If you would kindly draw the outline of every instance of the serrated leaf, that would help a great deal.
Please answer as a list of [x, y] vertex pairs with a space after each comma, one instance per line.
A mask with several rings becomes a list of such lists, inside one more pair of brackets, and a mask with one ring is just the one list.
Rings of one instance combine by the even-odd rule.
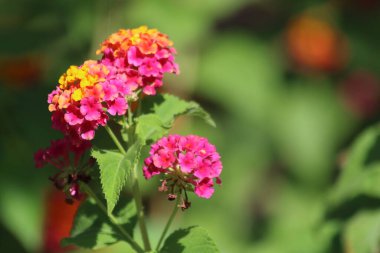
[[165, 135], [171, 127], [176, 117], [183, 115], [195, 116], [200, 118], [210, 125], [215, 127], [215, 123], [207, 112], [198, 104], [192, 101], [189, 102], [172, 95], [165, 94], [156, 96], [153, 98], [148, 98], [145, 100], [147, 107], [143, 110], [148, 113], [141, 116], [136, 119], [136, 133], [140, 140], [144, 142], [153, 142]]
[[153, 110], [155, 114], [157, 114], [164, 123], [172, 124], [174, 120], [177, 116], [184, 115], [194, 116], [199, 117], [211, 126], [215, 127], [215, 123], [212, 119], [210, 115], [197, 103], [193, 101], [188, 102], [177, 97], [169, 94], [165, 94], [161, 96], [163, 98], [162, 102], [158, 104], [154, 104]]
[[380, 197], [380, 186], [378, 183], [380, 179], [380, 154], [377, 152], [380, 144], [380, 126], [368, 128], [363, 134], [361, 134], [353, 145], [349, 152], [346, 163], [343, 169], [339, 179], [336, 185], [332, 190], [330, 197], [331, 202], [336, 205], [362, 194], [375, 197]]
[[115, 206], [119, 198], [120, 192], [124, 186], [126, 182], [127, 178], [131, 177], [131, 169], [135, 159], [139, 147], [138, 143], [130, 147], [127, 151], [126, 156], [117, 151], [97, 149], [92, 149], [92, 156], [96, 159], [99, 166], [100, 172], [100, 179], [102, 187], [103, 192], [107, 203], [107, 209], [110, 214]]
[[[119, 230], [115, 225], [110, 222], [109, 218], [97, 205], [93, 199], [89, 199], [82, 203], [77, 212], [70, 235], [70, 237], [63, 239], [61, 243], [62, 246], [75, 245], [79, 247], [91, 249], [99, 249], [113, 244], [124, 239], [120, 234]], [[124, 199], [115, 207], [115, 215], [117, 224], [121, 226], [131, 235], [133, 234], [133, 230], [137, 222], [137, 216], [134, 201], [125, 201]]]
[[362, 212], [354, 216], [348, 223], [344, 231], [343, 235], [345, 248], [345, 252], [356, 253], [376, 253], [380, 252], [380, 212]]
[[207, 253], [215, 253], [220, 252], [217, 247], [214, 241], [209, 237], [208, 233], [205, 229], [198, 226], [194, 226], [184, 229], [180, 229], [172, 233], [166, 240], [163, 247], [160, 249], [159, 253], [174, 253], [172, 252], [181, 253], [200, 253], [198, 252]]
[[198, 117], [202, 119], [208, 124], [213, 127], [216, 127], [216, 125], [214, 121], [208, 112], [207, 112], [197, 103], [193, 101], [192, 101], [188, 103], [188, 105], [187, 110], [183, 113], [181, 114], [186, 115]]
[[136, 119], [136, 127], [135, 132], [141, 142], [145, 143], [148, 141], [154, 141], [160, 138], [165, 135], [168, 131], [168, 127], [164, 125], [164, 123], [157, 115], [153, 114], [146, 114], [141, 116]]

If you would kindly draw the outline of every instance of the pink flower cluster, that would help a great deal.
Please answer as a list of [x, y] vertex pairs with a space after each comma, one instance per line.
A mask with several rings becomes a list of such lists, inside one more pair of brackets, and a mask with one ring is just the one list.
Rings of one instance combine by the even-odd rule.
[[214, 192], [214, 178], [217, 184], [221, 184], [220, 176], [222, 169], [222, 164], [220, 160], [220, 156], [216, 151], [215, 146], [209, 143], [207, 139], [193, 135], [185, 136], [171, 135], [161, 139], [156, 143], [151, 146], [150, 155], [145, 161], [143, 172], [146, 179], [150, 179], [153, 175], [163, 174], [164, 178], [160, 190], [165, 191], [169, 191], [169, 199], [176, 195], [174, 194], [185, 192], [186, 197], [186, 190], [194, 191], [197, 196], [204, 198], [210, 198]]
[[128, 107], [127, 102], [125, 97], [133, 93], [125, 79], [119, 78], [120, 79], [111, 78], [110, 70], [101, 63], [94, 61], [87, 61], [81, 66], [71, 66], [63, 76], [59, 80], [60, 85], [48, 96], [49, 109], [52, 113], [53, 128], [61, 131], [71, 138], [78, 141], [82, 140], [90, 140], [94, 138], [95, 130], [100, 126], [105, 126], [109, 117], [107, 113], [112, 116], [125, 114]]
[[82, 196], [79, 191], [79, 181], [88, 182], [90, 178], [85, 168], [93, 167], [93, 159], [89, 159], [86, 164], [80, 164], [82, 156], [87, 150], [91, 148], [91, 143], [88, 141], [83, 141], [80, 143], [73, 144], [71, 140], [67, 138], [56, 140], [51, 141], [51, 145], [47, 148], [38, 150], [34, 155], [35, 165], [37, 168], [41, 168], [48, 164], [52, 165], [61, 171], [50, 178], [54, 183], [57, 188], [65, 192], [69, 199], [80, 199]]
[[113, 34], [103, 42], [97, 53], [103, 53], [102, 59], [98, 61], [89, 60], [80, 66], [72, 66], [59, 78], [59, 84], [54, 91], [50, 93], [48, 97], [49, 109], [52, 113], [53, 128], [61, 131], [67, 136], [78, 141], [83, 140], [90, 140], [94, 138], [96, 129], [100, 126], [105, 126], [110, 116], [122, 115], [126, 114], [128, 107], [127, 98], [136, 98], [140, 89], [144, 94], [151, 95], [156, 94], [156, 89], [162, 86], [163, 73], [178, 73], [178, 66], [174, 61], [175, 50], [167, 36], [154, 29], [143, 26], [137, 29], [123, 30]]
[[124, 75], [126, 80], [133, 80], [134, 86], [133, 90], [141, 88], [143, 93], [147, 95], [155, 95], [158, 88], [162, 86], [162, 80], [164, 73], [179, 73], [178, 65], [175, 63], [174, 58], [176, 51], [172, 46], [173, 43], [169, 40], [167, 35], [161, 33], [155, 29], [148, 29], [145, 25], [136, 29], [126, 30], [122, 29], [112, 35], [102, 43], [101, 47], [96, 53], [103, 53], [103, 57], [101, 61], [105, 65], [114, 69], [114, 73], [118, 75]]

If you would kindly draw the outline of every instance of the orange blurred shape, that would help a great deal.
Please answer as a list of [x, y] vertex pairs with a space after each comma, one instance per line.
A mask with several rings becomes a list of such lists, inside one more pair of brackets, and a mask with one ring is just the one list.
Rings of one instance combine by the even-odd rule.
[[296, 18], [290, 22], [286, 30], [285, 35], [288, 53], [298, 67], [314, 71], [335, 71], [341, 69], [347, 61], [348, 51], [347, 43], [343, 36], [332, 26], [329, 23], [315, 17], [304, 14]]
[[72, 247], [68, 247], [62, 248], [60, 245], [60, 241], [64, 238], [69, 236], [73, 221], [77, 210], [80, 204], [80, 201], [75, 201], [71, 204], [66, 202], [66, 197], [64, 193], [55, 189], [53, 189], [48, 192], [48, 195], [46, 201], [46, 209], [44, 229], [44, 248], [43, 253], [57, 253], [66, 252], [73, 249]]
[[22, 56], [20, 57], [8, 58], [4, 59], [0, 59], [0, 81], [5, 83], [8, 86], [21, 88], [30, 86], [36, 84], [41, 77], [41, 59], [33, 56]]
[[349, 77], [341, 84], [339, 88], [339, 92], [347, 109], [353, 113], [356, 116], [360, 118], [366, 118], [370, 117], [376, 113], [379, 108], [380, 90], [380, 84], [376, 77], [370, 73], [365, 71], [357, 71], [352, 73], [351, 73]]

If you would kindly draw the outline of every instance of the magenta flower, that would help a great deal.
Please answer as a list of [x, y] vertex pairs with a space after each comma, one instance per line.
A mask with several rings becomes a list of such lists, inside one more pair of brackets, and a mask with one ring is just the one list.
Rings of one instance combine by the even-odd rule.
[[214, 191], [213, 184], [212, 180], [208, 178], [204, 178], [203, 180], [199, 182], [197, 186], [195, 188], [195, 190], [194, 190], [197, 195], [204, 198], [209, 198], [213, 195]]
[[81, 100], [80, 112], [81, 112], [84, 117], [85, 115], [85, 119], [90, 121], [92, 120], [96, 120], [100, 119], [102, 111], [102, 105], [93, 97], [88, 97], [90, 98], [85, 98]]
[[[169, 40], [167, 35], [161, 33], [155, 29], [149, 29], [144, 26], [139, 28], [130, 30], [120, 30], [112, 35], [102, 43], [101, 48], [96, 52], [103, 55], [101, 63], [115, 70], [110, 72], [110, 76], [124, 74], [126, 74], [127, 80], [127, 86], [132, 85], [130, 90], [135, 91], [140, 88], [145, 95], [155, 95], [157, 88], [161, 87], [164, 73], [170, 73], [179, 74], [178, 64], [175, 63], [175, 58], [176, 50], [172, 47], [173, 43]], [[112, 76], [111, 79], [119, 79]]]
[[69, 106], [67, 109], [66, 114], [65, 112], [64, 118], [67, 123], [72, 126], [75, 125], [82, 124], [84, 120], [84, 118], [80, 111], [77, 107], [73, 106]]
[[110, 105], [108, 109], [108, 113], [114, 116], [117, 114], [118, 115], [123, 115], [125, 114], [128, 107], [127, 103], [126, 102], [125, 98], [122, 98], [120, 97], [114, 100], [115, 101], [110, 102]]
[[136, 46], [131, 46], [127, 53], [128, 59], [128, 63], [132, 64], [132, 65], [137, 67], [141, 65], [142, 64], [144, 59], [144, 55], [140, 52]]
[[146, 58], [143, 63], [139, 68], [139, 73], [144, 76], [151, 77], [157, 77], [160, 75], [162, 68], [161, 64], [155, 59], [153, 58]]
[[220, 156], [216, 151], [215, 146], [211, 145], [206, 138], [192, 135], [188, 136], [171, 135], [161, 139], [151, 146], [150, 155], [145, 161], [143, 172], [146, 179], [150, 179], [153, 175], [163, 174], [164, 176], [160, 190], [169, 192], [169, 199], [173, 199], [173, 196], [181, 195], [185, 197], [181, 206], [187, 208], [191, 202], [188, 202], [186, 191], [192, 191], [201, 198], [210, 198], [214, 192], [214, 178], [217, 184], [221, 184], [220, 176], [222, 169], [222, 164], [220, 160]]

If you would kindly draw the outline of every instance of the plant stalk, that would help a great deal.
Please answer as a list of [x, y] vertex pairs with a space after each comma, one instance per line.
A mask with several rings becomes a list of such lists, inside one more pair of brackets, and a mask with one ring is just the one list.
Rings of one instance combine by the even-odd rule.
[[181, 198], [181, 194], [178, 194], [176, 204], [175, 204], [171, 214], [167, 222], [159, 240], [156, 247], [156, 251], [159, 251], [159, 249], [167, 233], [170, 226], [174, 219], [179, 208], [178, 206]]
[[115, 144], [119, 150], [123, 155], [126, 155], [126, 151], [125, 150], [119, 141], [116, 136], [113, 132], [111, 128], [107, 125], [106, 124], [105, 128], [108, 133]]
[[142, 204], [142, 199], [141, 192], [139, 186], [137, 175], [136, 167], [135, 166], [133, 170], [134, 178], [133, 187], [132, 189], [138, 214], [139, 225], [143, 242], [145, 250], [147, 251], [151, 251], [151, 247], [149, 238], [145, 221], [145, 217]]

